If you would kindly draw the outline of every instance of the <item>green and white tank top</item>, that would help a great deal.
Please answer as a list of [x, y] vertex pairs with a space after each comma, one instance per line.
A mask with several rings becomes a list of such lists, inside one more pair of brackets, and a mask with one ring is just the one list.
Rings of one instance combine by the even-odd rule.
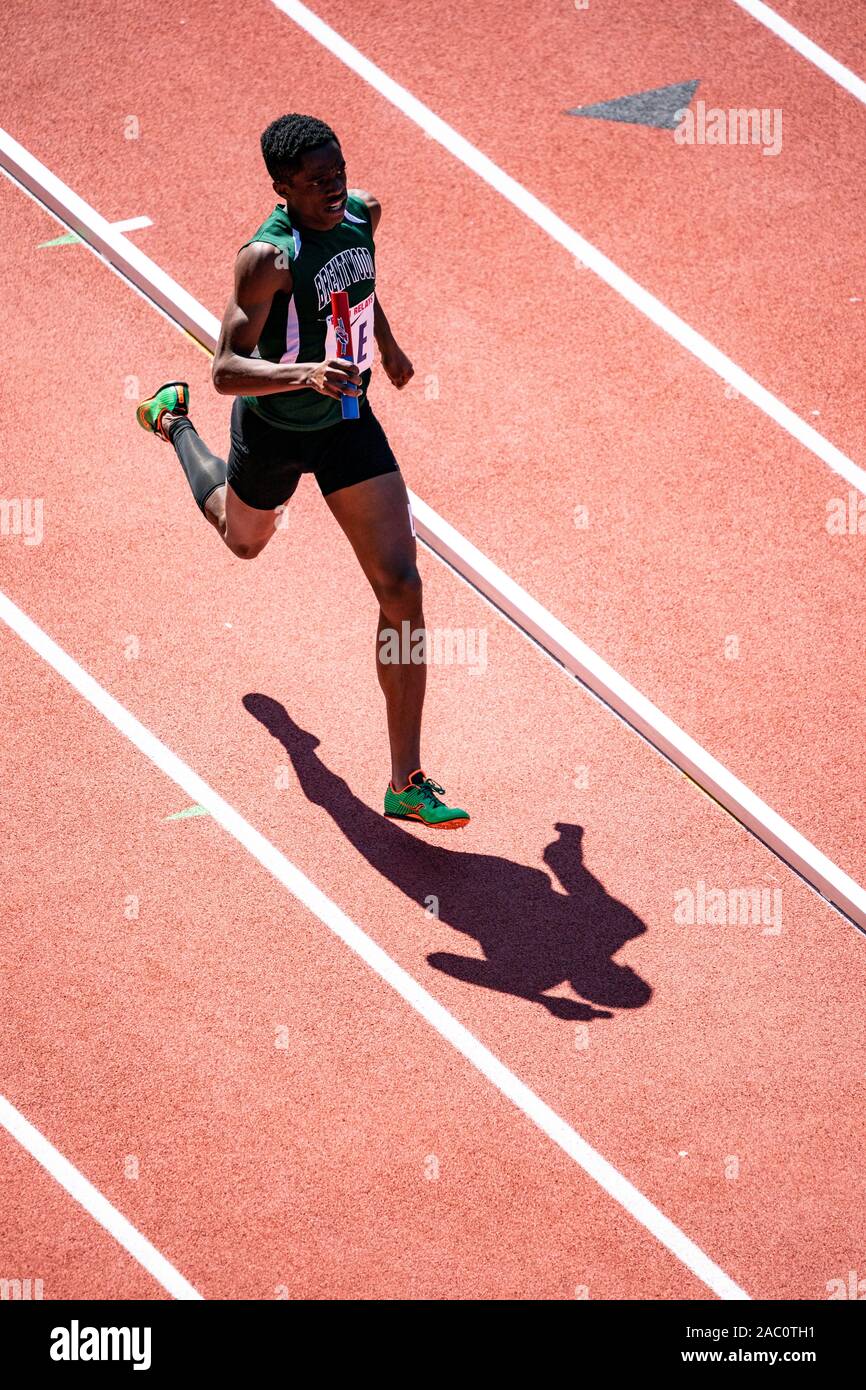
[[[362, 401], [366, 396], [374, 353], [375, 250], [369, 210], [361, 199], [349, 195], [341, 224], [329, 231], [317, 231], [294, 226], [286, 207], [279, 204], [246, 244], [263, 241], [280, 249], [288, 258], [294, 283], [293, 294], [276, 293], [257, 346], [261, 358], [275, 362], [311, 362], [339, 355], [331, 319], [331, 292], [345, 289], [349, 295], [354, 356], [361, 370]], [[300, 430], [314, 430], [334, 424], [342, 418], [340, 402], [311, 389], [242, 397], [255, 413], [277, 427]]]

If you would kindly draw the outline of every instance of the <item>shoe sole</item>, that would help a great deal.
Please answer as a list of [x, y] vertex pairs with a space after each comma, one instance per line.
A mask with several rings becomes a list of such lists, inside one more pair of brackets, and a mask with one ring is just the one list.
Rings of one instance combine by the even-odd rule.
[[457, 829], [465, 827], [469, 822], [471, 818], [467, 817], [460, 819], [455, 818], [447, 821], [437, 822], [428, 822], [421, 816], [407, 813], [403, 814], [391, 813], [385, 811], [384, 817], [401, 821], [413, 821], [431, 829]]

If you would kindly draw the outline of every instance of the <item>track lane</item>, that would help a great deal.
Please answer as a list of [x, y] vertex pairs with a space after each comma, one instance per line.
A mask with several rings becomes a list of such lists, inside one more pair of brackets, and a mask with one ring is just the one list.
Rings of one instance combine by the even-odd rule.
[[[393, 9], [363, 2], [348, 14], [332, 0], [309, 7], [526, 187], [639, 282], [862, 465], [866, 456], [856, 404], [866, 362], [862, 268], [865, 245], [857, 188], [866, 136], [866, 109], [728, 0], [681, 5], [660, 24], [658, 13], [635, 0], [578, 11], [564, 3], [541, 12], [528, 0], [512, 5], [507, 26], [494, 0], [482, 0], [466, 15], [454, 4], [433, 14], [420, 3]], [[755, 146], [677, 145], [673, 131], [567, 115], [570, 110], [693, 79], [701, 81], [691, 107], [782, 109], [781, 150], [771, 157]], [[434, 41], [439, 23], [462, 35], [459, 47]]]
[[[165, 824], [177, 792], [26, 648], [6, 637], [3, 652], [18, 691], [9, 724], [37, 706], [53, 708], [27, 758], [8, 757], [6, 778], [22, 809], [22, 835], [7, 856], [17, 858], [38, 815], [43, 854], [29, 863], [27, 951], [5, 956], [11, 1001], [2, 1031], [27, 1043], [16, 1055], [5, 1045], [4, 1083], [19, 1105], [208, 1297], [293, 1298], [570, 1298], [579, 1284], [601, 1297], [698, 1297], [710, 1294], [285, 893], [209, 820]], [[70, 1219], [31, 1174], [7, 1193], [24, 1209], [13, 1225], [25, 1228], [35, 1200], [42, 1210], [46, 1297], [153, 1295], [141, 1279], [120, 1279], [110, 1266], [99, 1283], [81, 1257], [65, 1266], [59, 1254]], [[87, 1229], [76, 1238], [97, 1261], [101, 1242]], [[138, 916], [125, 916], [133, 889]], [[64, 896], [57, 904], [60, 856]]]
[[[672, 923], [673, 893], [686, 883], [772, 884], [778, 871], [763, 851], [630, 734], [564, 679], [437, 566], [424, 565], [430, 603], [442, 627], [488, 627], [490, 666], [484, 677], [460, 668], [435, 674], [431, 696], [429, 765], [454, 789], [467, 788], [481, 807], [469, 850], [419, 842], [370, 811], [381, 795], [383, 722], [370, 667], [370, 611], [340, 537], [314, 575], [308, 559], [323, 546], [322, 507], [309, 487], [293, 503], [289, 528], [253, 566], [238, 565], [202, 525], [165, 449], [137, 434], [121, 387], [122, 341], [135, 341], [143, 374], [172, 357], [192, 380], [198, 425], [209, 438], [225, 423], [226, 403], [204, 396], [207, 361], [83, 250], [71, 248], [51, 318], [59, 344], [77, 328], [81, 359], [45, 375], [43, 432], [37, 451], [23, 410], [13, 436], [19, 491], [28, 487], [41, 458], [49, 525], [42, 547], [2, 550], [36, 618], [236, 805], [357, 919], [374, 925], [377, 940], [639, 1185], [753, 1292], [819, 1295], [862, 1237], [841, 1222], [856, 1171], [857, 1071], [850, 1050], [849, 990], [862, 964], [862, 942], [806, 890], [784, 876], [784, 931], [778, 939], [741, 926], [721, 931]], [[589, 925], [599, 944], [654, 989], [651, 1005], [629, 1009], [600, 1007], [606, 971], [587, 972], [576, 943]], [[466, 953], [465, 935], [477, 937], [505, 970], [503, 991], [482, 990], [442, 972], [443, 956]], [[555, 979], [576, 976], [588, 1005], [560, 985], [557, 1012], [514, 996], [542, 945]], [[102, 407], [70, 433], [64, 402], [96, 380], [104, 385]], [[5, 226], [10, 246], [30, 244], [45, 220], [22, 198]], [[202, 988], [213, 992], [211, 920], [196, 925]], [[272, 955], [274, 909], [266, 904], [257, 951], [264, 960]], [[340, 1019], [365, 1017], [353, 987], [333, 1008]], [[255, 894], [233, 870], [230, 893], [246, 913]], [[226, 913], [226, 883], [214, 867], [211, 913]], [[25, 399], [28, 352], [15, 361], [18, 400]], [[780, 1054], [778, 1040], [794, 1030], [802, 1055]], [[37, 825], [39, 809], [22, 793], [22, 824]], [[163, 886], [166, 917], [182, 891], [177, 880]], [[742, 1178], [725, 1180], [724, 1160], [740, 1154]], [[322, 740], [320, 753], [293, 731], [290, 719]], [[383, 1059], [405, 1055], [377, 1028]], [[256, 1156], [264, 1162], [279, 1133], [270, 1128]], [[352, 693], [354, 742], [345, 741], [348, 693]], [[181, 1039], [165, 1039], [167, 1057], [185, 1056]], [[430, 893], [440, 898], [439, 920], [424, 915]], [[589, 767], [588, 787], [574, 787], [577, 764]], [[130, 634], [141, 642], [137, 659], [123, 656]], [[91, 529], [105, 500], [105, 532]], [[776, 1183], [780, 1150], [792, 1155]], [[207, 820], [179, 827], [206, 834]], [[27, 691], [23, 707], [45, 707]], [[541, 746], [539, 728], [556, 732]], [[504, 762], [496, 730], [508, 741]]]
[[[196, 160], [211, 138], [210, 105], [189, 110], [182, 142], [155, 73], [128, 60], [113, 76], [147, 135], [126, 143], [104, 92], [95, 93], [94, 140], [80, 127], [58, 151], [50, 118], [85, 52], [86, 35], [76, 32], [63, 55], [43, 53], [44, 73], [57, 79], [38, 109], [27, 110], [36, 153], [48, 157], [111, 217], [145, 201], [160, 208], [139, 243], [217, 311], [226, 296], [226, 266], [261, 212], [261, 184], [250, 163], [250, 143], [288, 62], [298, 105], [316, 108], [324, 92], [339, 94], [342, 108], [364, 114], [351, 134], [350, 161], [386, 200], [387, 232], [380, 237], [380, 272], [387, 306], [417, 364], [417, 382], [399, 399], [381, 381], [373, 396], [417, 490], [793, 824], [861, 882], [866, 874], [858, 760], [850, 752], [865, 735], [863, 707], [849, 699], [861, 676], [856, 632], [863, 619], [862, 536], [827, 534], [827, 505], [839, 482], [743, 401], [726, 399], [720, 382], [686, 359], [584, 271], [573, 274], [567, 257], [469, 176], [283, 17], [263, 10], [247, 65], [249, 80], [233, 105], [229, 139], [209, 167], [210, 191], [195, 207]], [[570, 321], [582, 325], [571, 368], [580, 403], [551, 392], [547, 367], [562, 355], [559, 318], [535, 320], [529, 337], [522, 304], [549, 302], [552, 288]], [[188, 6], [184, 82], [201, 92], [225, 62], [225, 37]], [[507, 340], [526, 346], [513, 373], [492, 372], [481, 348], [499, 314]], [[488, 268], [509, 266], [516, 246], [522, 248], [520, 288], [505, 302]], [[425, 200], [406, 198], [420, 180], [435, 193]], [[483, 275], [472, 243], [483, 236]], [[207, 224], [206, 255], [196, 229]], [[479, 401], [487, 411], [479, 432]]]

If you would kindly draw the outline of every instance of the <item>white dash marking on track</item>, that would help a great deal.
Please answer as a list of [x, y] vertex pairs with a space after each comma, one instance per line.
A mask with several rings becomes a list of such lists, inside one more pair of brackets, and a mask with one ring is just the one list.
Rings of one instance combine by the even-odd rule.
[[141, 216], [113, 222], [110, 224], [115, 231], [125, 233], [131, 231], [138, 230], [153, 225], [152, 220], [146, 216]]

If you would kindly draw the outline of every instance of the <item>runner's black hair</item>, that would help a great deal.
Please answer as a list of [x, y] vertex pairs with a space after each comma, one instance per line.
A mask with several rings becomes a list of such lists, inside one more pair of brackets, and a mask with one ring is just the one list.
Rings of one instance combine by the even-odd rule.
[[271, 123], [261, 135], [261, 147], [264, 160], [269, 173], [273, 179], [292, 175], [300, 169], [304, 153], [331, 141], [340, 142], [333, 130], [322, 121], [312, 116], [291, 113], [282, 116]]

